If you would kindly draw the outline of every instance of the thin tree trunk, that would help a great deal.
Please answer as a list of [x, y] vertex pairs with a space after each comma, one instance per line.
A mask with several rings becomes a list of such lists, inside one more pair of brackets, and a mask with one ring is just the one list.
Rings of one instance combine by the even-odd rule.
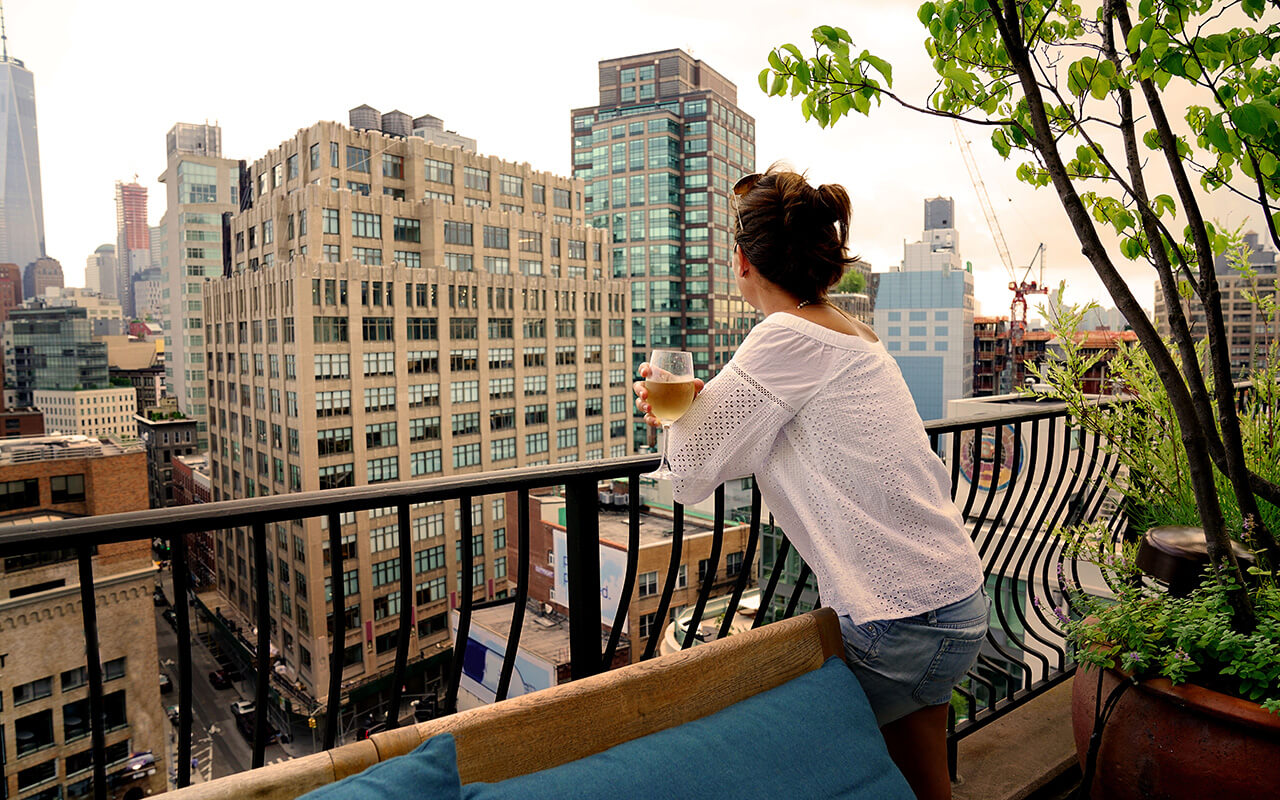
[[1086, 256], [1122, 312], [1131, 323], [1142, 345], [1151, 356], [1156, 371], [1166, 389], [1175, 412], [1182, 442], [1188, 457], [1188, 470], [1211, 561], [1235, 575], [1239, 589], [1230, 593], [1235, 628], [1250, 632], [1256, 625], [1256, 617], [1228, 536], [1213, 477], [1213, 466], [1191, 397], [1172, 357], [1125, 282], [1112, 263], [1070, 178], [1056, 146], [1039, 86], [1018, 26], [1016, 0], [1003, 0], [1004, 17], [994, 14], [998, 30], [1027, 101], [1034, 132], [1032, 143], [1040, 155]]
[[[1220, 427], [1226, 463], [1224, 471], [1230, 481], [1242, 515], [1253, 518], [1272, 565], [1280, 555], [1280, 545], [1262, 522], [1245, 457], [1230, 363], [1230, 357], [1213, 254], [1202, 213], [1177, 148], [1177, 143], [1158, 92], [1149, 78], [1139, 82], [1167, 162], [1191, 229], [1200, 271], [1202, 304], [1205, 314], [1218, 423]], [[1132, 27], [1126, 3], [1113, 0], [1111, 6], [1115, 9], [1122, 34], [1127, 39]]]

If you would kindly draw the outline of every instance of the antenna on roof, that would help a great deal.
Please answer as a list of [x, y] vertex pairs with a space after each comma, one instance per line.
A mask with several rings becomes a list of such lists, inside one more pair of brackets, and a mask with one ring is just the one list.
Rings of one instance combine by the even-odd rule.
[[8, 60], [7, 49], [7, 36], [5, 30], [3, 11], [3, 5], [2, 0], [0, 0], [0, 47], [2, 47], [3, 53], [2, 61], [7, 62]]

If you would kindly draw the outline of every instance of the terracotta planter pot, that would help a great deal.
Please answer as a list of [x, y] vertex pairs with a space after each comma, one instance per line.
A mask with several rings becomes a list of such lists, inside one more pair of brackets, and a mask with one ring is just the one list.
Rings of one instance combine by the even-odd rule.
[[[1126, 690], [1104, 729], [1091, 796], [1096, 800], [1161, 800], [1215, 798], [1273, 798], [1280, 795], [1280, 716], [1264, 711], [1256, 704], [1189, 684], [1174, 686], [1166, 679], [1153, 679]], [[1073, 691], [1073, 729], [1079, 759], [1083, 770], [1094, 724], [1098, 679], [1096, 670], [1082, 668], [1075, 677]], [[1119, 673], [1108, 669], [1102, 682], [1103, 701], [1121, 681]]]

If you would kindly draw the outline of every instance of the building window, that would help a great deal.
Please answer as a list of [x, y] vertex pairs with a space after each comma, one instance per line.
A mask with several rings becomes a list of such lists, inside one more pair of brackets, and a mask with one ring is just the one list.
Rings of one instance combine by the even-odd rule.
[[411, 471], [412, 477], [441, 472], [442, 468], [442, 450], [434, 450], [412, 453], [410, 457]]
[[473, 167], [463, 167], [464, 179], [464, 187], [470, 189], [474, 189], [482, 191], [489, 191], [490, 187], [490, 171]]
[[322, 208], [322, 233], [335, 235], [339, 234], [339, 210], [330, 208]]
[[643, 572], [637, 576], [638, 596], [642, 598], [657, 594], [658, 590], [658, 571]]
[[13, 687], [13, 705], [18, 706], [52, 695], [53, 677], [49, 676]]
[[400, 179], [404, 179], [404, 160], [402, 156], [387, 154], [382, 154], [382, 175], [387, 178]]
[[445, 220], [443, 224], [444, 242], [448, 244], [473, 245], [473, 227], [471, 223]]
[[348, 145], [346, 149], [347, 167], [349, 171], [368, 173], [370, 172], [370, 151], [365, 148], [361, 148]]
[[416, 219], [393, 217], [393, 236], [395, 241], [419, 243], [421, 240], [421, 222]]
[[440, 183], [453, 184], [454, 180], [453, 173], [453, 164], [428, 158], [424, 160], [424, 179], [428, 181]]
[[86, 496], [84, 478], [83, 473], [74, 475], [56, 476], [50, 477], [51, 497], [51, 503], [83, 502]]
[[654, 632], [655, 628], [656, 612], [640, 615], [639, 628], [639, 637], [642, 639], [649, 637]]
[[381, 238], [381, 215], [362, 212], [352, 212], [352, 237]]
[[499, 189], [500, 193], [504, 195], [523, 197], [523, 180], [521, 177], [504, 174], [500, 174]]
[[39, 501], [38, 479], [27, 479], [18, 481], [0, 482], [0, 510], [13, 510], [38, 505]]

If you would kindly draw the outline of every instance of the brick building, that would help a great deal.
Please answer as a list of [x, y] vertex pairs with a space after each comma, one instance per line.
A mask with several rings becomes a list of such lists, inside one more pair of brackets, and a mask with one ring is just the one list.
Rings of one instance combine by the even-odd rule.
[[[626, 636], [620, 641], [629, 642], [632, 661], [640, 660], [652, 635], [661, 636], [667, 625], [696, 602], [702, 579], [710, 565], [713, 534], [712, 522], [690, 514], [686, 516], [680, 563], [667, 618], [659, 621], [656, 616], [670, 563], [673, 531], [671, 518], [648, 513], [641, 516], [636, 585], [628, 608]], [[530, 600], [547, 604], [555, 614], [566, 615], [568, 610], [564, 579], [555, 573], [564, 571], [565, 499], [559, 495], [532, 494], [530, 500]], [[599, 520], [602, 596], [602, 630], [610, 629], [615, 612], [609, 610], [609, 595], [620, 592], [626, 567], [629, 527], [624, 483], [616, 483], [600, 495], [607, 500]], [[750, 526], [728, 521], [724, 534], [721, 559], [717, 564], [711, 598], [729, 594], [741, 570], [753, 570], [753, 565], [743, 563]], [[507, 555], [501, 569], [514, 580], [515, 571], [506, 568], [506, 562], [517, 563], [520, 557], [517, 540], [504, 538]], [[505, 501], [514, 509], [518, 495], [509, 493]], [[503, 596], [504, 586], [498, 586], [498, 596]], [[755, 584], [753, 571], [748, 587]]]
[[[0, 576], [0, 652], [6, 657], [0, 678], [6, 793], [7, 797], [81, 799], [92, 792], [88, 700], [78, 569], [74, 551], [65, 550], [5, 558]], [[152, 620], [155, 573], [148, 541], [99, 545], [93, 560], [106, 708], [108, 797], [134, 800], [166, 790], [165, 742], [169, 727], [161, 711], [155, 626], [138, 624], [138, 619]], [[147, 507], [145, 456], [140, 447], [124, 448], [86, 437], [51, 436], [0, 441], [0, 525], [15, 525], [78, 516], [139, 510]]]
[[[211, 502], [211, 488], [207, 455], [175, 455], [172, 460], [173, 505], [185, 505]], [[192, 586], [197, 589], [206, 589], [215, 583], [214, 541], [212, 532], [206, 531], [187, 535], [189, 569]]]

